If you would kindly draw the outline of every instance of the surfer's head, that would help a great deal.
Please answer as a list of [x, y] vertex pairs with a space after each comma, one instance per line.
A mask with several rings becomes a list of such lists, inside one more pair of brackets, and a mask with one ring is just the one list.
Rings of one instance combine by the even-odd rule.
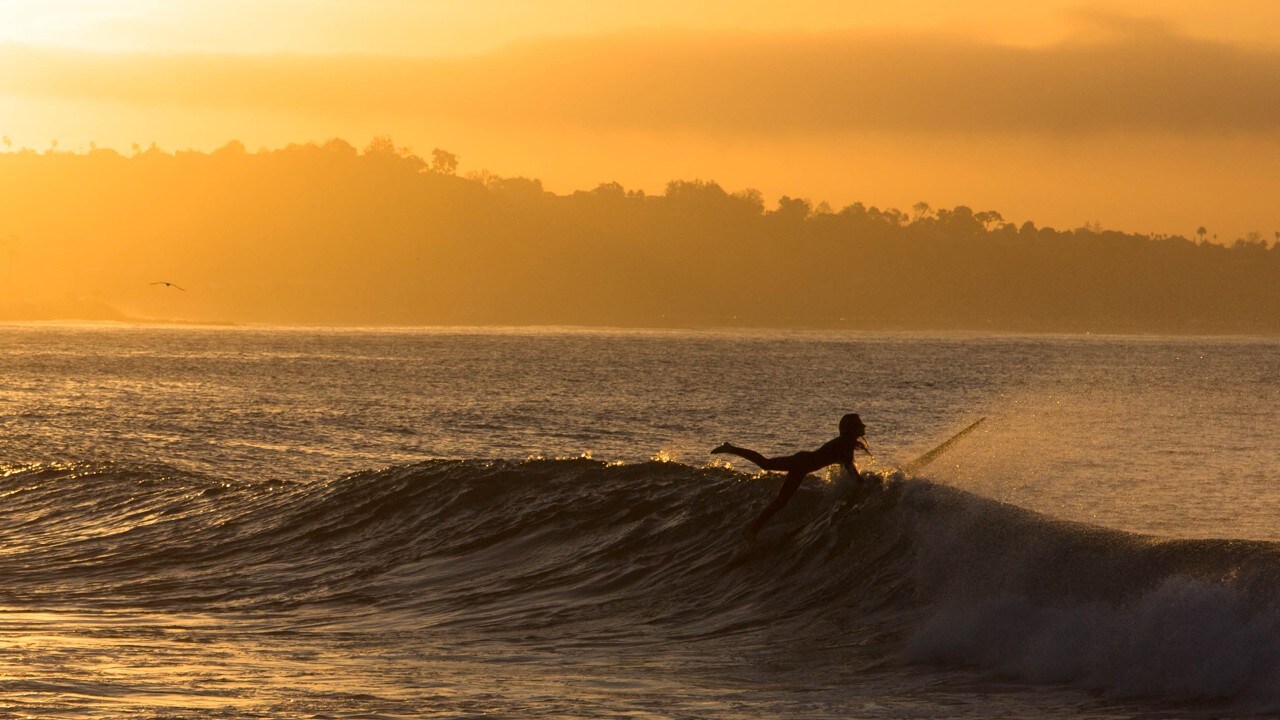
[[857, 413], [850, 413], [843, 416], [839, 423], [840, 436], [858, 438], [865, 436], [865, 426]]

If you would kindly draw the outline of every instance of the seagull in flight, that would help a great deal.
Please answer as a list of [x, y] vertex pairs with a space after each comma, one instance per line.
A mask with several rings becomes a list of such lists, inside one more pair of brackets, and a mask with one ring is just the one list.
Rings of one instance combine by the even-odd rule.
[[169, 287], [175, 288], [186, 293], [185, 289], [173, 283], [164, 281], [155, 282], [149, 283], [151, 285], [161, 285]]

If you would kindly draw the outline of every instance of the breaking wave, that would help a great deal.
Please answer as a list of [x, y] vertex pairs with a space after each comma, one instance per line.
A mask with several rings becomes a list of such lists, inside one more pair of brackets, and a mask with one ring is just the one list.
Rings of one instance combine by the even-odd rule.
[[780, 479], [662, 461], [625, 466], [578, 459], [509, 461], [436, 460], [309, 483], [228, 483], [157, 466], [52, 464], [11, 467], [0, 478], [6, 518], [0, 524], [0, 599], [7, 605], [147, 608], [200, 611], [288, 611], [289, 622], [396, 627], [400, 623], [471, 633], [588, 643], [712, 643], [754, 648], [787, 644], [853, 665], [922, 668], [964, 666], [1033, 683], [1068, 683], [1116, 697], [1223, 703], [1259, 712], [1280, 707], [1280, 546], [1268, 542], [1164, 540], [1064, 522], [902, 474], [854, 482], [809, 482], [755, 544], [741, 534]]

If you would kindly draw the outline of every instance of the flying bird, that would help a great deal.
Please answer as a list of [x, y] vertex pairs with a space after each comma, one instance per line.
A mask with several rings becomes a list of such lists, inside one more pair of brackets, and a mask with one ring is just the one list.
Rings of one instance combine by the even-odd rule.
[[150, 285], [161, 285], [175, 288], [186, 293], [185, 289], [173, 283], [164, 281], [159, 281], [150, 283]]

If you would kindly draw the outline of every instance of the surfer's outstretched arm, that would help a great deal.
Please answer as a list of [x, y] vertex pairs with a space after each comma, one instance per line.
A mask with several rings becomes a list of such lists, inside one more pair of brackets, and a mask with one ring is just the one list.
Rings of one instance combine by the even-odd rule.
[[760, 514], [747, 530], [747, 537], [753, 539], [759, 531], [773, 515], [784, 507], [799, 488], [807, 473], [792, 472], [787, 475], [776, 497]]

